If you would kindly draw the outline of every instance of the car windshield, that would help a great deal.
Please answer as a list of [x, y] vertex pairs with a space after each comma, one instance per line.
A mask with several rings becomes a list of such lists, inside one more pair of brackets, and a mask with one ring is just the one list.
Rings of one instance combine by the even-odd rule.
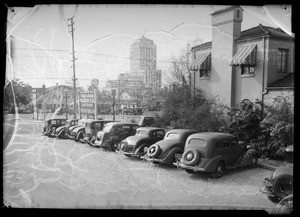
[[62, 119], [61, 124], [65, 125], [67, 123], [65, 122], [67, 121], [63, 120]]
[[195, 145], [203, 147], [206, 145], [206, 141], [202, 139], [194, 138], [193, 138], [189, 140], [188, 144], [191, 145]]
[[179, 134], [177, 133], [169, 133], [166, 137], [166, 139], [178, 139], [179, 138]]
[[111, 129], [113, 125], [106, 125], [103, 130], [104, 133], [108, 133]]
[[58, 122], [56, 120], [52, 120], [51, 123], [52, 124], [56, 124]]
[[147, 136], [148, 135], [148, 131], [144, 130], [138, 130], [137, 135]]

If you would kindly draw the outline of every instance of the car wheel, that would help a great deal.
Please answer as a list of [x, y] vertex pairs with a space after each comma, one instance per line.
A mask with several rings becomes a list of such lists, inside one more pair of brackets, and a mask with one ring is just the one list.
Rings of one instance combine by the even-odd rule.
[[195, 165], [198, 161], [200, 157], [200, 156], [199, 152], [193, 149], [189, 149], [191, 150], [188, 150], [183, 154], [182, 159], [182, 163], [186, 165], [191, 166]]
[[196, 172], [192, 170], [186, 169], [185, 170], [186, 172], [190, 174], [195, 174]]
[[289, 195], [281, 200], [277, 205], [275, 209], [273, 210], [271, 214], [290, 214], [292, 212], [293, 208], [293, 194], [292, 194], [290, 195]]
[[283, 174], [281, 175], [280, 175], [274, 179], [273, 184], [272, 190], [276, 197], [280, 200], [289, 195], [293, 193], [293, 176], [287, 174]]
[[159, 154], [161, 150], [159, 146], [156, 144], [154, 144], [150, 146], [147, 151], [147, 155], [150, 157], [155, 157], [159, 155], [157, 154]]
[[214, 171], [212, 174], [212, 176], [215, 178], [220, 178], [225, 172], [225, 165], [223, 161], [222, 161], [220, 162], [216, 165], [215, 173]]

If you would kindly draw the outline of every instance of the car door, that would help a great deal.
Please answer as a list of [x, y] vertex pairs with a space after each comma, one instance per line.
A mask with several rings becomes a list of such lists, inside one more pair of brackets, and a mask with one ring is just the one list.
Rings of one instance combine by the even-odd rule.
[[233, 155], [233, 151], [231, 145], [231, 140], [227, 138], [225, 138], [220, 141], [220, 146], [219, 150], [221, 155], [222, 155], [224, 160], [226, 164], [230, 164], [232, 163]]
[[163, 130], [157, 130], [153, 132], [153, 138], [152, 136], [153, 140], [153, 144], [157, 142], [158, 141], [162, 140], [163, 139], [165, 135], [165, 131]]

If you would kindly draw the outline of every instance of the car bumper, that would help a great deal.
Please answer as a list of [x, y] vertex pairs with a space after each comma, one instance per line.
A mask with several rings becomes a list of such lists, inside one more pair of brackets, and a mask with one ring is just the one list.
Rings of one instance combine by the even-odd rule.
[[161, 163], [164, 161], [162, 159], [150, 158], [146, 155], [146, 156], [141, 157], [142, 159], [152, 162], [156, 162]]
[[205, 169], [200, 167], [195, 166], [197, 165], [193, 166], [188, 166], [183, 164], [178, 161], [179, 162], [174, 162], [173, 165], [174, 165], [178, 168], [191, 170], [196, 172], [200, 171], [201, 172], [205, 172]]
[[128, 152], [118, 151], [118, 152], [123, 154], [127, 156], [135, 157], [140, 158], [141, 156], [141, 154], [137, 154], [133, 152]]

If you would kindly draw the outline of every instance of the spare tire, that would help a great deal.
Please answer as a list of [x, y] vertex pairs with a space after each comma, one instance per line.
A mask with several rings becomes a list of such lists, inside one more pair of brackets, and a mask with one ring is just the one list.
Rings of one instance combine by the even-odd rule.
[[190, 166], [194, 166], [198, 161], [200, 157], [200, 153], [196, 150], [194, 149], [190, 149], [186, 151], [185, 151], [183, 155], [181, 160], [184, 165]]
[[150, 146], [147, 151], [147, 155], [150, 157], [155, 157], [159, 155], [161, 151], [160, 147], [156, 144], [154, 144]]
[[282, 174], [275, 178], [273, 182], [273, 186], [272, 188], [273, 192], [278, 199], [280, 200], [289, 195], [293, 193], [293, 176], [291, 175], [286, 174]]

